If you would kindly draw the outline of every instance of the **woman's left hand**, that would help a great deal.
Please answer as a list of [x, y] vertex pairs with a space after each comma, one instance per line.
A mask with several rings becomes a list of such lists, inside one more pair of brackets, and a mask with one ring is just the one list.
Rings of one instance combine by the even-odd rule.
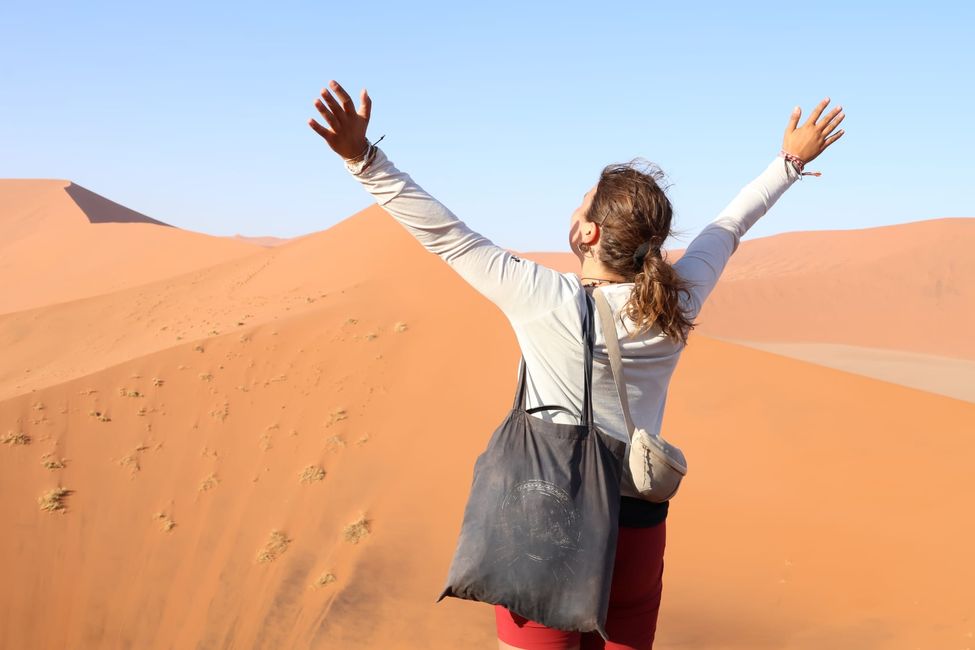
[[332, 150], [346, 160], [360, 157], [367, 149], [366, 131], [370, 117], [372, 101], [364, 87], [360, 94], [360, 106], [357, 112], [351, 98], [338, 82], [331, 80], [330, 85], [338, 96], [337, 101], [327, 89], [322, 89], [321, 98], [316, 99], [314, 104], [331, 129], [324, 127], [313, 118], [308, 121], [311, 128], [324, 138]]

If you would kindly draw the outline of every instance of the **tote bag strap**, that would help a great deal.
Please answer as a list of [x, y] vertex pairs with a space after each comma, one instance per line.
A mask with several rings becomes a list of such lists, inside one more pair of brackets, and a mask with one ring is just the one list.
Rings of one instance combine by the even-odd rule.
[[593, 292], [597, 309], [599, 313], [611, 367], [625, 421], [628, 436], [632, 435], [635, 427], [631, 418], [621, 359], [620, 349], [611, 307], [601, 289], [597, 287]]
[[[580, 294], [581, 299], [586, 302], [582, 312], [583, 366], [583, 398], [580, 417], [580, 424], [593, 427], [592, 390], [592, 367], [593, 349], [595, 337], [593, 301], [584, 289]], [[523, 354], [519, 366], [519, 378], [511, 409], [524, 410], [528, 413], [533, 413], [538, 411], [558, 409], [575, 416], [574, 412], [562, 406], [552, 405], [534, 407], [530, 409], [525, 409], [525, 399], [527, 367]]]

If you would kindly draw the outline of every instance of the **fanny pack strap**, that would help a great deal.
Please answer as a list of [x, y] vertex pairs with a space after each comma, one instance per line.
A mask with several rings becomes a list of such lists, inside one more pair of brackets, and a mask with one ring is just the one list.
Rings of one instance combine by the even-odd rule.
[[608, 302], [600, 287], [595, 287], [592, 292], [600, 318], [611, 367], [624, 417], [628, 436], [632, 436], [635, 428], [631, 418], [623, 371], [619, 344], [611, 307]]

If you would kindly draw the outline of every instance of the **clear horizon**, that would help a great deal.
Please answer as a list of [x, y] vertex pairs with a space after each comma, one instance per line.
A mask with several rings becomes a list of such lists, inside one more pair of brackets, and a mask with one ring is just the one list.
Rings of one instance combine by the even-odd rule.
[[825, 3], [794, 9], [762, 1], [741, 8], [711, 2], [675, 7], [622, 2], [598, 14], [580, 3], [459, 7], [443, 3], [353, 5], [327, 9], [300, 2], [274, 6], [180, 3], [150, 7], [123, 4], [19, 6], [8, 8], [0, 32], [6, 68], [1, 135], [6, 148], [0, 178], [64, 178], [139, 212], [182, 228], [217, 235], [294, 237], [328, 227], [375, 203], [306, 121], [320, 116], [311, 104], [330, 78], [338, 80], [356, 100], [365, 86], [374, 100], [369, 132], [396, 165], [471, 226], [503, 247], [526, 251], [566, 251], [569, 217], [604, 165], [643, 156], [667, 173], [680, 238], [666, 244], [680, 248], [776, 156], [791, 107], [802, 105], [802, 123], [823, 96], [845, 109], [844, 136], [806, 169], [824, 172], [796, 183], [744, 239], [803, 230], [852, 229], [975, 214], [971, 158], [975, 132], [969, 124], [975, 57], [968, 43], [975, 9], [958, 3], [847, 5]]

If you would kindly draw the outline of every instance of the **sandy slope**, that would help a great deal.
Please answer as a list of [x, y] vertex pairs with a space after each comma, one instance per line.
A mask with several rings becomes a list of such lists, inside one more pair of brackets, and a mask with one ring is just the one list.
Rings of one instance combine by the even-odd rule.
[[92, 296], [135, 286], [252, 254], [261, 249], [254, 244], [179, 229], [122, 206], [69, 181], [29, 179], [0, 179], [0, 314], [8, 313]]
[[[9, 532], [0, 537], [0, 648], [421, 648], [496, 648], [490, 607], [451, 599], [435, 605], [453, 550], [475, 458], [510, 405], [516, 377], [517, 345], [505, 317], [375, 206], [327, 230], [207, 267], [99, 295], [1, 316], [0, 436], [23, 433], [28, 444], [0, 443], [0, 515]], [[671, 388], [663, 433], [687, 452], [691, 471], [671, 510], [658, 648], [962, 648], [975, 643], [975, 565], [970, 556], [975, 526], [968, 513], [975, 480], [969, 466], [975, 440], [975, 404], [712, 338], [695, 331]], [[58, 484], [68, 489], [63, 513], [42, 511], [36, 498]], [[766, 298], [781, 290], [759, 278], [739, 278], [747, 290]], [[363, 515], [368, 523], [358, 544], [347, 540], [343, 529]], [[277, 529], [285, 539], [267, 563], [258, 558]], [[321, 480], [299, 480], [308, 466], [325, 471]], [[886, 287], [882, 271], [872, 282], [861, 270], [858, 282]], [[479, 341], [459, 362], [458, 350], [473, 336]], [[48, 469], [41, 463], [59, 459], [65, 467]]]
[[[975, 255], [975, 218], [944, 218], [868, 229], [797, 232], [743, 241], [699, 316], [696, 332], [819, 364], [971, 401], [975, 384]], [[570, 273], [579, 263], [570, 253], [523, 253], [525, 257]], [[683, 248], [668, 252], [669, 261], [680, 259]]]

